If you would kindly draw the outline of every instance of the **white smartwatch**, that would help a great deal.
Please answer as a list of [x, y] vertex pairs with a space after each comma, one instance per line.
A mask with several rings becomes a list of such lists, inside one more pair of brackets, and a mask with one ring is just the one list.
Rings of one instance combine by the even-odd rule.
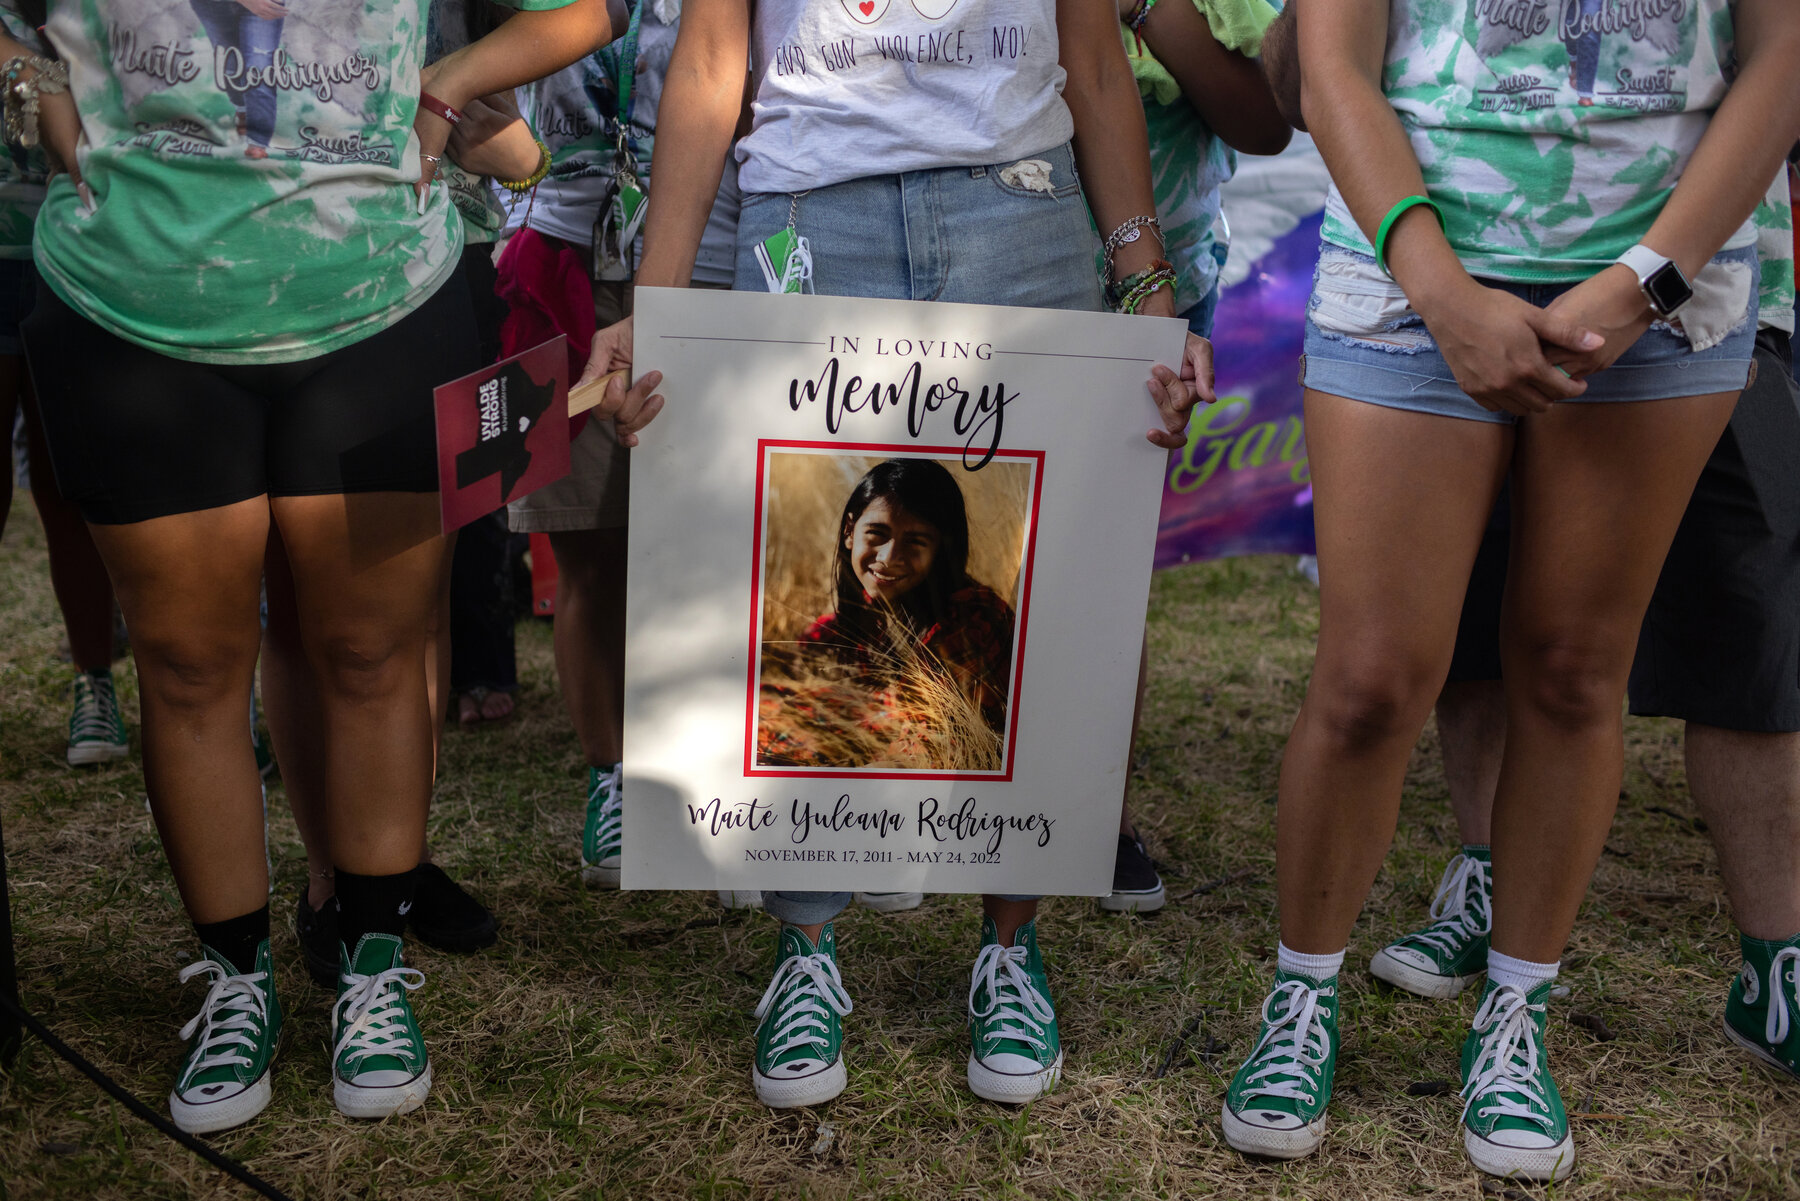
[[1673, 260], [1640, 243], [1630, 248], [1616, 260], [1633, 272], [1652, 310], [1665, 319], [1674, 316], [1693, 296], [1692, 286]]

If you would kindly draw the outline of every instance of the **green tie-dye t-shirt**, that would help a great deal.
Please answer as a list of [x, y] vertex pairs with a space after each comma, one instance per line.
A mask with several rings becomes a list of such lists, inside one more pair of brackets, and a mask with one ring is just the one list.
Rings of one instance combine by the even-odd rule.
[[1761, 279], [1759, 295], [1759, 324], [1793, 333], [1795, 328], [1796, 278], [1795, 267], [1794, 216], [1790, 190], [1789, 168], [1784, 165], [1754, 214]]
[[[1576, 281], [1590, 276], [1638, 241], [1658, 215], [1727, 89], [1732, 69], [1734, 31], [1730, 0], [1391, 0], [1384, 91], [1409, 135], [1429, 193], [1444, 209], [1449, 240], [1472, 275], [1519, 281]], [[1325, 239], [1370, 254], [1372, 250], [1334, 187], [1328, 200]], [[1751, 246], [1755, 230], [1748, 222], [1726, 246]]]
[[[89, 212], [66, 177], [51, 180], [37, 227], [35, 257], [46, 280], [74, 309], [117, 335], [174, 358], [226, 364], [285, 362], [314, 357], [368, 337], [411, 313], [445, 281], [461, 253], [461, 222], [442, 181], [429, 190], [422, 214], [413, 189], [422, 162], [413, 130], [427, 22], [428, 0], [289, 0], [284, 17], [262, 18], [237, 0], [58, 0], [46, 32], [68, 66], [85, 136], [77, 154], [95, 205]], [[506, 0], [510, 8], [554, 9], [571, 0]]]
[[[43, 197], [47, 169], [41, 150], [24, 151], [0, 146], [0, 260], [30, 260], [34, 221]], [[34, 49], [42, 49], [36, 32], [24, 18], [8, 6], [0, 8], [0, 24], [12, 38]]]

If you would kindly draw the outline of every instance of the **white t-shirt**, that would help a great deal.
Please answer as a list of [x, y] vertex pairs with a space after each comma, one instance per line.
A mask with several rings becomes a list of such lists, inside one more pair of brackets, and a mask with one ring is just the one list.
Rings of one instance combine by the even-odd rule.
[[859, 178], [928, 169], [1012, 162], [1061, 144], [1073, 137], [1073, 119], [1064, 101], [1054, 0], [757, 0], [753, 36], [752, 76], [756, 80], [752, 131], [737, 147], [745, 193], [802, 191]]

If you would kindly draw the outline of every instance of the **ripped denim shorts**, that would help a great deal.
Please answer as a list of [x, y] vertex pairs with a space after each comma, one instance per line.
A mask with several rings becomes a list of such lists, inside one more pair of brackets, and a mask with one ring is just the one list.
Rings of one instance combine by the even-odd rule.
[[[1309, 307], [1301, 379], [1306, 388], [1382, 406], [1493, 423], [1515, 423], [1516, 415], [1485, 409], [1462, 391], [1423, 321], [1396, 284], [1368, 256], [1331, 244], [1323, 245]], [[1737, 391], [1745, 387], [1753, 352], [1757, 312], [1758, 264], [1754, 247], [1720, 252], [1697, 279], [1694, 305], [1703, 305], [1706, 331], [1693, 337], [1667, 323], [1657, 322], [1609, 368], [1588, 378], [1588, 390], [1575, 402], [1632, 402]], [[1480, 282], [1504, 289], [1541, 308], [1575, 285], [1571, 283], [1518, 283], [1488, 279]]]

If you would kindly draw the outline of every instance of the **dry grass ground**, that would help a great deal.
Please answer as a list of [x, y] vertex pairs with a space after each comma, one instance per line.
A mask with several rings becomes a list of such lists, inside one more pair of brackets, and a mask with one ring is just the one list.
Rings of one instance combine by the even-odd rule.
[[[1153, 590], [1151, 702], [1137, 754], [1136, 801], [1152, 849], [1166, 864], [1172, 904], [1155, 919], [1102, 918], [1088, 899], [1051, 900], [1042, 923], [1071, 1066], [1062, 1092], [1026, 1111], [1003, 1110], [966, 1093], [962, 1010], [977, 933], [974, 904], [947, 896], [893, 918], [853, 910], [841, 924], [844, 969], [858, 1005], [848, 1021], [850, 1090], [825, 1110], [775, 1114], [756, 1105], [747, 1083], [752, 1010], [764, 983], [773, 930], [759, 913], [721, 914], [710, 895], [590, 894], [572, 871], [583, 789], [580, 763], [555, 694], [546, 628], [521, 626], [521, 713], [508, 727], [450, 735], [432, 831], [442, 861], [496, 907], [504, 926], [500, 946], [470, 959], [416, 952], [430, 980], [418, 997], [438, 1076], [424, 1112], [378, 1125], [351, 1124], [331, 1108], [326, 1062], [327, 999], [307, 982], [286, 922], [305, 867], [277, 786], [271, 793], [278, 973], [291, 1021], [269, 1111], [216, 1143], [298, 1197], [1314, 1197], [1483, 1196], [1459, 1149], [1455, 1095], [1408, 1095], [1409, 1084], [1454, 1079], [1456, 1047], [1474, 999], [1436, 1004], [1377, 991], [1360, 969], [1348, 972], [1348, 1023], [1332, 1132], [1323, 1155], [1288, 1167], [1248, 1164], [1222, 1145], [1215, 1123], [1226, 1075], [1246, 1050], [1274, 944], [1272, 846], [1276, 762], [1308, 668], [1316, 601], [1285, 559], [1192, 566], [1160, 575]], [[1632, 722], [1625, 800], [1564, 971], [1574, 994], [1552, 1011], [1552, 1054], [1575, 1120], [1582, 1166], [1555, 1198], [1800, 1196], [1800, 1086], [1771, 1080], [1725, 1043], [1718, 1029], [1735, 945], [1707, 838], [1693, 830], [1673, 725]], [[73, 773], [60, 763], [67, 680], [37, 525], [22, 506], [0, 551], [0, 787], [27, 1004], [141, 1097], [162, 1105], [178, 1050], [175, 1032], [200, 999], [175, 981], [191, 945], [144, 803], [137, 764]], [[14, 1075], [0, 1080], [0, 1197], [88, 1199], [249, 1196], [133, 1120], [39, 1046], [28, 1044]], [[1400, 836], [1351, 951], [1363, 963], [1384, 936], [1419, 919], [1455, 838], [1429, 739], [1409, 777]], [[1578, 1012], [1604, 1019], [1611, 1041], [1569, 1021]]]

